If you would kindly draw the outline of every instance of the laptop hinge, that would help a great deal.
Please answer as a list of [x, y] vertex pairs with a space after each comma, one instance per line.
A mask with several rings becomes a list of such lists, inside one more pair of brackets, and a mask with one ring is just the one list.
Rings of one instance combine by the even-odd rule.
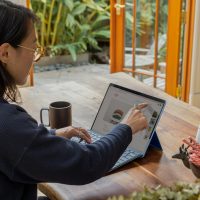
[[163, 149], [160, 142], [156, 131], [154, 132], [156, 133], [154, 133], [150, 143], [150, 146], [154, 148], [158, 149], [162, 151]]

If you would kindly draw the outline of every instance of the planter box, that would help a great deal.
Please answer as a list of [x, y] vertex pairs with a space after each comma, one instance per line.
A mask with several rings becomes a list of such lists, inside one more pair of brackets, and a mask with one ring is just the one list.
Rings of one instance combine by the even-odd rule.
[[78, 64], [76, 65], [83, 63], [88, 63], [89, 61], [89, 53], [83, 53], [85, 54], [80, 54], [77, 56], [77, 60], [74, 62], [71, 56], [69, 55], [56, 56], [52, 57], [46, 56], [41, 58], [37, 63], [38, 66], [44, 66], [60, 64], [71, 64], [75, 65]]

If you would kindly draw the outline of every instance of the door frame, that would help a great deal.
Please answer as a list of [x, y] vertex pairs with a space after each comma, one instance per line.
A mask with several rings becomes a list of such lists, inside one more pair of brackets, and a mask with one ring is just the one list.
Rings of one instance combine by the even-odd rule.
[[182, 90], [181, 99], [186, 102], [189, 102], [190, 89], [191, 81], [192, 59], [193, 51], [194, 27], [195, 17], [196, 8], [195, 10], [196, 0], [191, 0], [193, 1], [188, 1], [186, 13], [186, 18], [185, 33], [184, 50], [183, 59], [184, 57], [183, 64], [183, 73], [182, 86]]
[[[32, 65], [29, 73], [29, 82], [30, 86], [33, 86], [34, 84], [34, 65]], [[26, 0], [26, 7], [30, 9], [30, 0]]]
[[182, 19], [181, 21], [182, 13], [182, 0], [175, 0], [177, 1], [172, 0], [168, 0], [168, 22], [167, 41], [167, 45], [166, 66], [166, 86], [165, 91], [169, 94], [175, 97], [177, 96], [177, 90], [179, 74], [180, 47], [181, 29]]
[[[125, 19], [125, 9], [123, 8], [121, 8], [121, 13], [120, 15], [116, 15], [116, 11], [115, 4], [118, 2], [115, 0], [111, 0], [110, 3], [110, 11], [111, 15], [110, 24], [111, 35], [110, 40], [110, 72], [112, 73], [117, 72], [121, 72], [124, 65], [124, 30], [123, 32], [125, 25], [124, 26]], [[125, 0], [121, 0], [121, 4], [123, 5], [125, 4]], [[122, 47], [120, 48], [116, 47], [118, 46]]]

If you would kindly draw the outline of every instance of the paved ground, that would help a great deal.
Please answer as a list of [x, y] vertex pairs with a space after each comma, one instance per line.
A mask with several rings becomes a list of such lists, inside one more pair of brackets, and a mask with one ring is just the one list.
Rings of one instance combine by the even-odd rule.
[[33, 84], [38, 85], [40, 85], [52, 83], [56, 83], [68, 81], [72, 80], [75, 81], [81, 81], [81, 79], [88, 79], [88, 80], [93, 77], [91, 76], [95, 74], [102, 75], [110, 74], [109, 73], [109, 67], [108, 65], [92, 64], [87, 64], [89, 65], [85, 65], [74, 67], [61, 68], [60, 70], [55, 70], [42, 72], [36, 73], [34, 75], [35, 83]]
[[[92, 75], [96, 74], [100, 75], [104, 75], [109, 74], [110, 68], [109, 70], [109, 65], [95, 64], [86, 64], [88, 65], [72, 66], [62, 65], [47, 67], [42, 67], [40, 70], [37, 66], [35, 70], [36, 72], [34, 76], [35, 78], [35, 84], [39, 85], [51, 83], [58, 83], [63, 81], [67, 81], [71, 80], [76, 81], [81, 81], [81, 79], [88, 79], [92, 78]], [[165, 87], [165, 83], [164, 79], [157, 78], [157, 87], [163, 91]], [[143, 82], [148, 85], [153, 86], [153, 77], [143, 77]]]

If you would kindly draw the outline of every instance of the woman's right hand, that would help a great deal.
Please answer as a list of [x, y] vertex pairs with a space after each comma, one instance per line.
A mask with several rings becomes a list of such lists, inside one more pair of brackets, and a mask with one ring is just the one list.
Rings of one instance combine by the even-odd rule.
[[121, 122], [123, 124], [125, 124], [129, 126], [132, 130], [132, 134], [134, 134], [141, 130], [142, 130], [148, 127], [148, 123], [146, 118], [142, 112], [141, 113], [141, 109], [145, 108], [149, 104], [144, 103], [143, 104], [139, 104], [135, 107], [131, 108], [124, 118]]

